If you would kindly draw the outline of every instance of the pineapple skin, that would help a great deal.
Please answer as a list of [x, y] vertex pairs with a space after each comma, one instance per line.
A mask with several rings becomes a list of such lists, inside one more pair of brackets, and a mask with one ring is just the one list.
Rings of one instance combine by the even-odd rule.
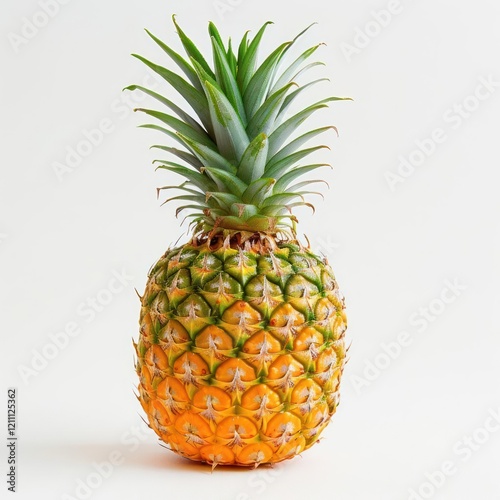
[[327, 262], [296, 242], [267, 244], [257, 241], [234, 245], [227, 240], [216, 248], [194, 241], [184, 246], [168, 251], [151, 269], [141, 302], [140, 335], [135, 347], [137, 355], [136, 369], [139, 376], [138, 397], [151, 427], [168, 448], [188, 459], [219, 465], [259, 466], [292, 458], [315, 444], [339, 404], [339, 383], [346, 359], [344, 334], [347, 326], [344, 303], [332, 270]]

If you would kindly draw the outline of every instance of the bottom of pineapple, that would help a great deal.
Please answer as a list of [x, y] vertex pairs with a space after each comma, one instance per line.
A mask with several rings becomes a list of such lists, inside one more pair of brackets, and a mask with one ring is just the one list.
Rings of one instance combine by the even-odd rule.
[[198, 446], [179, 434], [166, 438], [162, 436], [161, 441], [167, 444], [167, 449], [189, 460], [210, 465], [214, 468], [218, 466], [235, 466], [255, 468], [264, 465], [272, 465], [295, 457], [319, 441], [319, 432], [316, 436], [308, 441], [301, 435], [294, 436], [279, 445], [274, 441], [268, 443], [261, 441], [235, 445], [215, 444], [206, 444]]

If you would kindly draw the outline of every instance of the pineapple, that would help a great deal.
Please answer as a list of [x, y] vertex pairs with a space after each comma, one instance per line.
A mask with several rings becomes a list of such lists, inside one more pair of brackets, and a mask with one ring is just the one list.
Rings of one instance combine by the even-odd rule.
[[[214, 62], [211, 66], [173, 19], [188, 58], [183, 57], [148, 31], [149, 35], [178, 66], [185, 77], [140, 56], [134, 55], [176, 89], [195, 113], [191, 115], [157, 92], [135, 85], [126, 88], [146, 93], [163, 104], [163, 110], [138, 109], [162, 123], [142, 125], [167, 135], [169, 146], [155, 145], [178, 160], [157, 160], [159, 167], [185, 177], [181, 185], [164, 187], [159, 190], [178, 189], [182, 193], [170, 199], [185, 202], [176, 212], [188, 211], [192, 230], [189, 243], [168, 250], [150, 270], [145, 292], [141, 299], [140, 336], [135, 348], [137, 356], [136, 369], [139, 376], [138, 397], [152, 429], [170, 449], [191, 460], [217, 465], [257, 466], [290, 459], [315, 444], [338, 406], [340, 379], [346, 359], [344, 302], [329, 264], [297, 240], [294, 207], [309, 204], [303, 198], [312, 180], [294, 181], [325, 164], [299, 164], [302, 159], [325, 146], [301, 147], [308, 141], [334, 127], [324, 127], [294, 135], [297, 128], [316, 111], [341, 98], [331, 97], [314, 103], [296, 113], [286, 116], [293, 101], [319, 79], [298, 87], [297, 78], [319, 62], [306, 63], [320, 45], [308, 49], [285, 64], [285, 57], [303, 32], [293, 40], [280, 45], [259, 65], [257, 52], [268, 23], [251, 40], [247, 32], [235, 52], [231, 40], [225, 46], [215, 25], [208, 24]], [[182, 148], [170, 145], [175, 140]]]

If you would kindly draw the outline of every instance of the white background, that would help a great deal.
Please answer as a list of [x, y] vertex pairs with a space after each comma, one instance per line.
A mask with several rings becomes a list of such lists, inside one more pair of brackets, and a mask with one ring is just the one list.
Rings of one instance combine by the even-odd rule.
[[[500, 434], [490, 415], [500, 412], [499, 267], [499, 136], [500, 88], [498, 82], [480, 102], [474, 97], [481, 78], [500, 82], [500, 4], [495, 0], [403, 0], [385, 27], [375, 24], [373, 14], [396, 4], [386, 1], [189, 1], [71, 0], [24, 44], [18, 41], [24, 24], [42, 10], [35, 0], [4, 0], [0, 25], [1, 82], [0, 283], [3, 387], [18, 388], [18, 499], [90, 498], [123, 500], [145, 498], [244, 500], [331, 498], [339, 500], [386, 500], [414, 498], [500, 500]], [[195, 41], [208, 49], [207, 21], [215, 20], [224, 36], [240, 37], [249, 28], [254, 33], [266, 20], [275, 20], [264, 41], [265, 52], [315, 20], [320, 23], [305, 36], [302, 47], [326, 41], [318, 56], [328, 64], [320, 73], [331, 78], [317, 93], [353, 96], [354, 101], [335, 104], [317, 120], [338, 125], [341, 138], [325, 137], [333, 151], [325, 153], [336, 169], [321, 173], [331, 184], [325, 202], [317, 201], [317, 215], [299, 211], [301, 233], [307, 233], [313, 247], [328, 256], [347, 299], [352, 347], [343, 382], [342, 402], [321, 443], [294, 460], [269, 469], [216, 469], [190, 463], [159, 447], [152, 431], [145, 432], [132, 391], [136, 384], [131, 337], [136, 337], [139, 306], [134, 287], [142, 292], [149, 266], [183, 234], [170, 206], [160, 208], [154, 188], [179, 181], [172, 173], [154, 172], [148, 147], [159, 139], [154, 132], [136, 129], [141, 120], [123, 101], [122, 87], [142, 81], [149, 72], [128, 54], [136, 52], [167, 65], [167, 60], [141, 29], [145, 26], [170, 43], [177, 43], [170, 19], [172, 12]], [[58, 178], [53, 167], [84, 139], [83, 131], [96, 128], [103, 119], [113, 129], [74, 170]], [[45, 366], [23, 379], [18, 367], [32, 368], [34, 351], [41, 352], [68, 323], [77, 323], [79, 334]], [[398, 173], [399, 157], [422, 159], [415, 142], [427, 140], [438, 128], [445, 139], [391, 190], [386, 172]], [[121, 292], [93, 318], [85, 304], [89, 297], [103, 297], [114, 272], [130, 276]], [[94, 462], [105, 462], [113, 452], [123, 458], [107, 477], [96, 476]], [[412, 342], [388, 360], [381, 345], [393, 343], [403, 331]], [[445, 304], [439, 299], [447, 280], [462, 287]], [[91, 491], [77, 490], [79, 481], [91, 481]], [[438, 487], [427, 484], [426, 473], [443, 483]], [[434, 473], [451, 461], [449, 476]], [[457, 119], [462, 104], [470, 110]], [[7, 434], [4, 419], [0, 436]], [[7, 487], [2, 479], [2, 499]]]

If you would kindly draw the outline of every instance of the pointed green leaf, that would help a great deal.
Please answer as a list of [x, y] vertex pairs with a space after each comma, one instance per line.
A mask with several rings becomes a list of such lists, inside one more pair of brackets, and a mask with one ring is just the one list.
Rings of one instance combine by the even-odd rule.
[[231, 164], [227, 160], [212, 149], [190, 139], [182, 134], [178, 134], [179, 136], [185, 144], [193, 153], [205, 167], [213, 167], [221, 169], [233, 174], [236, 174], [236, 167]]
[[332, 168], [330, 164], [320, 163], [322, 164], [313, 164], [300, 167], [297, 167], [281, 176], [277, 181], [273, 191], [278, 194], [283, 193], [291, 181], [308, 173], [319, 168], [328, 167]]
[[179, 137], [177, 137], [175, 133], [170, 130], [167, 129], [158, 125], [152, 124], [144, 124], [137, 126], [140, 128], [144, 128], [151, 129], [162, 132], [163, 133], [167, 135], [181, 144], [183, 144]]
[[[303, 92], [313, 86], [324, 81], [329, 81], [325, 78], [321, 78], [308, 83], [300, 87], [293, 92], [288, 95], [284, 102], [276, 121], [281, 124], [281, 123], [286, 116], [286, 112], [296, 98]], [[343, 99], [341, 98], [332, 97], [321, 101], [325, 103], [337, 100]]]
[[196, 195], [201, 194], [205, 194], [185, 186], [190, 185], [190, 181], [186, 181], [180, 185], [172, 185], [164, 186], [160, 188], [157, 188], [158, 193], [159, 192], [163, 190], [169, 190], [173, 189], [178, 190], [182, 190]]
[[249, 183], [263, 176], [266, 164], [268, 152], [268, 137], [264, 134], [260, 134], [250, 143], [244, 153], [238, 168], [238, 177], [247, 183]]
[[158, 119], [169, 126], [176, 131], [186, 136], [193, 141], [198, 142], [216, 150], [217, 148], [206, 132], [200, 133], [192, 127], [184, 122], [168, 114], [157, 111], [144, 108], [137, 108], [137, 111], [143, 112]]
[[217, 185], [205, 174], [200, 173], [192, 170], [181, 165], [171, 162], [162, 162], [164, 163], [157, 168], [168, 170], [182, 176], [200, 189], [205, 192], [215, 190], [217, 190]]
[[212, 42], [214, 57], [214, 61], [216, 72], [216, 78], [218, 83], [232, 105], [239, 115], [243, 126], [246, 126], [247, 120], [242, 98], [236, 81], [223, 51], [219, 46], [215, 38], [212, 38]]
[[205, 84], [206, 81], [210, 82], [213, 86], [217, 88], [222, 92], [222, 89], [216, 79], [211, 77], [195, 59], [190, 59], [196, 72], [204, 93], [207, 98], [207, 104], [208, 102], [208, 93]]
[[278, 179], [274, 188], [274, 192], [278, 194], [285, 192], [286, 188], [290, 185], [290, 183], [299, 177], [319, 168], [324, 167], [324, 165], [308, 165], [310, 166], [295, 168]]
[[[248, 37], [249, 31], [247, 31], [244, 35], [239, 45], [238, 52], [238, 68], [242, 66], [245, 57], [247, 52], [249, 41], [248, 42]], [[240, 88], [241, 90], [241, 84], [240, 86], [239, 84]]]
[[176, 113], [181, 119], [190, 125], [195, 129], [201, 133], [207, 133], [200, 124], [188, 114], [181, 109], [181, 108], [171, 101], [163, 96], [151, 90], [141, 86], [137, 85], [132, 85], [125, 88], [124, 90], [139, 90], [148, 95], [156, 99]]
[[274, 24], [268, 20], [261, 28], [255, 37], [244, 51], [242, 44], [248, 40], [247, 33], [245, 35], [240, 46], [239, 52], [240, 56], [244, 53], [244, 57], [240, 57], [238, 70], [237, 81], [242, 94], [245, 91], [251, 79], [254, 74], [257, 63], [258, 48], [264, 33], [268, 25]]
[[329, 188], [329, 184], [325, 181], [323, 180], [308, 180], [295, 184], [286, 190], [293, 192], [299, 191], [301, 189], [305, 187], [307, 187], [315, 183], [323, 183], [327, 185]]
[[279, 193], [281, 194], [276, 194], [269, 197], [264, 200], [262, 204], [263, 207], [269, 206], [274, 204], [278, 204], [285, 205], [289, 202], [297, 198], [303, 198], [301, 193]]
[[187, 209], [191, 209], [194, 210], [198, 212], [202, 212], [203, 210], [203, 208], [208, 208], [208, 206], [192, 205], [184, 205], [186, 206], [182, 206], [176, 209], [176, 217], [178, 217], [180, 213]]
[[290, 155], [296, 151], [304, 144], [316, 136], [329, 130], [338, 130], [333, 126], [326, 126], [308, 132], [295, 139], [285, 146], [274, 155], [267, 163], [266, 167], [267, 169], [271, 168], [274, 164]]
[[258, 208], [253, 205], [245, 204], [241, 203], [238, 203], [231, 205], [230, 212], [233, 215], [245, 221], [252, 217], [256, 216], [258, 213]]
[[297, 151], [277, 162], [271, 167], [266, 169], [265, 173], [266, 177], [272, 177], [278, 179], [287, 171], [292, 167], [299, 161], [309, 155], [321, 149], [329, 149], [327, 146], [323, 145], [313, 147]]
[[316, 22], [313, 22], [297, 35], [294, 38], [291, 42], [290, 46], [287, 48], [283, 54], [283, 57], [289, 49], [311, 28], [315, 25], [319, 23]]
[[208, 106], [206, 97], [198, 90], [183, 79], [183, 78], [164, 67], [157, 65], [138, 55], [132, 53], [132, 56], [140, 60], [167, 81], [188, 103], [199, 117], [206, 129], [211, 133], [211, 127], [210, 116], [206, 106]]
[[202, 195], [181, 195], [173, 197], [166, 199], [163, 204], [165, 204], [169, 202], [179, 200], [188, 201], [192, 201], [198, 204], [199, 204], [200, 207], [207, 206], [206, 201], [206, 197]]
[[223, 52], [225, 52], [225, 47], [223, 41], [217, 28], [213, 22], [209, 22], [209, 29], [208, 27], [210, 37], [213, 38]]
[[243, 125], [237, 113], [229, 101], [223, 93], [209, 82], [207, 80], [204, 84], [207, 92], [208, 101], [218, 148], [223, 156], [229, 160], [239, 163], [245, 151], [249, 144], [249, 140]]
[[263, 207], [259, 207], [259, 210], [262, 215], [274, 217], [278, 216], [282, 214], [290, 211], [286, 205], [269, 205], [271, 206]]
[[243, 98], [248, 119], [250, 120], [262, 104], [266, 98], [279, 60], [283, 52], [292, 42], [285, 42], [272, 52], [257, 70], [251, 79], [244, 93]]
[[174, 15], [172, 18], [174, 23], [177, 30], [178, 35], [181, 41], [188, 56], [196, 60], [213, 79], [215, 76], [205, 59], [194, 43], [189, 39], [177, 23]]
[[320, 109], [327, 108], [327, 103], [329, 99], [326, 99], [312, 105], [304, 109], [281, 124], [271, 135], [269, 139], [270, 143], [269, 152], [269, 156], [273, 157], [278, 151], [293, 132], [308, 118], [316, 111]]
[[273, 188], [275, 183], [275, 179], [269, 178], [261, 178], [252, 182], [245, 191], [242, 196], [242, 202], [253, 204], [258, 206], [261, 202]]
[[235, 195], [241, 199], [241, 196], [248, 186], [242, 181], [233, 175], [223, 170], [215, 168], [207, 167], [203, 170], [209, 173], [211, 178], [220, 182], [226, 188], [225, 191]]
[[218, 149], [229, 161], [239, 163], [241, 157], [249, 143], [248, 137], [238, 114], [220, 88], [217, 82], [211, 78], [195, 60], [192, 60], [194, 66], [203, 85], [209, 105], [209, 110], [211, 118]]
[[[236, 79], [237, 73], [238, 62], [233, 50], [232, 45], [232, 41], [230, 37], [229, 39], [227, 55], [227, 60], [232, 73], [234, 78]], [[239, 91], [239, 86], [238, 89]]]
[[[204, 166], [197, 157], [192, 154], [182, 150], [176, 148], [159, 145], [154, 145], [150, 147], [152, 148], [159, 149], [167, 152], [174, 155], [183, 160], [190, 165], [199, 170]], [[176, 136], [179, 141], [183, 142], [178, 136]]]
[[289, 203], [286, 205], [287, 209], [291, 212], [293, 208], [301, 206], [306, 206], [312, 209], [313, 215], [315, 212], [315, 207], [310, 203], [304, 201], [300, 201], [302, 202]]
[[310, 48], [301, 54], [280, 76], [275, 83], [271, 92], [275, 92], [277, 90], [281, 88], [289, 82], [295, 80], [296, 75], [295, 74], [300, 67], [320, 46], [325, 44], [319, 44], [315, 46]]
[[250, 139], [253, 139], [257, 134], [262, 133], [266, 134], [268, 136], [274, 131], [276, 118], [280, 112], [282, 106], [291, 87], [297, 86], [293, 81], [266, 99], [262, 105], [253, 117], [247, 127], [247, 133]]
[[200, 83], [197, 77], [196, 73], [192, 67], [185, 59], [172, 49], [166, 44], [146, 29], [145, 31], [169, 56], [179, 67], [184, 73], [195, 87], [200, 91], [202, 90]]
[[214, 192], [206, 192], [207, 198], [214, 198], [225, 210], [229, 211], [232, 204], [241, 202], [241, 199], [232, 194], [228, 193]]

